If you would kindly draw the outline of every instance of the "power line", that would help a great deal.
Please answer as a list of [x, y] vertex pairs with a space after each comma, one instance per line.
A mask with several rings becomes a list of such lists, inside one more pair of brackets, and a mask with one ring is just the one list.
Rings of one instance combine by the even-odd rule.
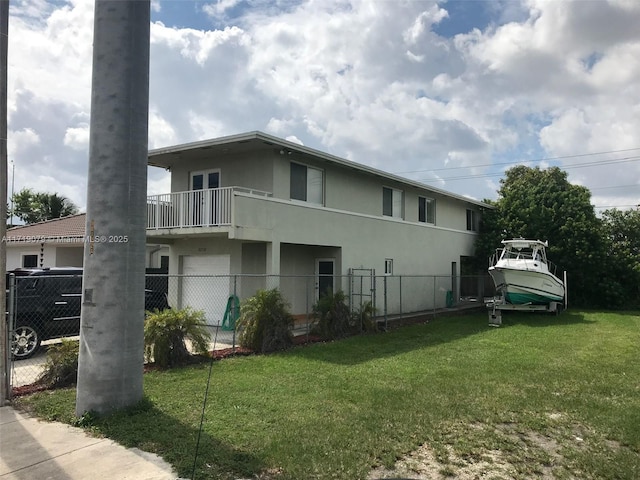
[[434, 169], [426, 169], [398, 172], [392, 172], [399, 175], [410, 173], [416, 173], [434, 171], [439, 171], [469, 168], [474, 168], [509, 165], [516, 165], [524, 163], [534, 163], [539, 162], [565, 159], [608, 154], [619, 153], [640, 150], [640, 146], [632, 148], [619, 150], [613, 150], [601, 152], [588, 153], [554, 157], [540, 158], [542, 159], [523, 160], [508, 162], [486, 164], [467, 166], [449, 167], [445, 167]]
[[[640, 160], [640, 156], [636, 156], [632, 157], [627, 157], [620, 159], [606, 160], [595, 162], [577, 164], [562, 166], [563, 170], [577, 168], [584, 168], [596, 166], [633, 162]], [[441, 181], [464, 180], [480, 178], [498, 177], [504, 175], [504, 172], [498, 172], [496, 173], [475, 174], [456, 176], [458, 177], [444, 177], [429, 179], [421, 179], [420, 181], [425, 183]], [[434, 169], [429, 171], [435, 171]]]
[[576, 168], [585, 168], [593, 166], [607, 165], [617, 163], [624, 163], [629, 162], [636, 161], [640, 160], [640, 156], [634, 156], [632, 157], [626, 157], [621, 159], [607, 160], [600, 161], [596, 162], [584, 163], [573, 164], [565, 166], [563, 166], [563, 169]]
[[640, 207], [640, 205], [636, 205], [630, 204], [632, 205], [610, 205], [600, 206], [594, 205], [593, 207], [597, 209], [606, 209], [617, 208], [615, 209], [624, 208], [636, 208]]
[[624, 188], [633, 187], [640, 188], [640, 185], [636, 184], [630, 184], [628, 185], [620, 185], [610, 186], [598, 187], [590, 188], [590, 190], [613, 189], [618, 188]]

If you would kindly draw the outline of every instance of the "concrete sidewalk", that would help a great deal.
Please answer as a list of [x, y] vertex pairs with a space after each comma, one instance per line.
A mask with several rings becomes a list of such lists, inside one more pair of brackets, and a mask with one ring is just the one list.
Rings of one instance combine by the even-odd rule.
[[104, 479], [157, 480], [174, 480], [178, 477], [172, 470], [171, 466], [158, 456], [135, 449], [128, 449], [108, 439], [91, 437], [82, 430], [61, 423], [41, 421], [16, 411], [11, 406], [0, 407], [0, 480], [30, 480], [37, 479], [60, 480], [97, 480]]

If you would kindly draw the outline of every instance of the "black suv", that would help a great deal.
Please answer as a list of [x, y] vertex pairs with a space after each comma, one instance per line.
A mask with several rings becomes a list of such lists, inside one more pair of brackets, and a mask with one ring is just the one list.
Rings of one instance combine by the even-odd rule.
[[[82, 277], [83, 269], [74, 267], [66, 268], [21, 268], [11, 271], [15, 276], [14, 309], [14, 328], [11, 334], [11, 351], [15, 359], [27, 359], [35, 353], [43, 340], [62, 337], [79, 335], [80, 324]], [[165, 293], [145, 289], [145, 309], [150, 310], [170, 308]], [[7, 307], [9, 306], [9, 290], [7, 290]], [[9, 288], [9, 274], [7, 274], [7, 289]]]

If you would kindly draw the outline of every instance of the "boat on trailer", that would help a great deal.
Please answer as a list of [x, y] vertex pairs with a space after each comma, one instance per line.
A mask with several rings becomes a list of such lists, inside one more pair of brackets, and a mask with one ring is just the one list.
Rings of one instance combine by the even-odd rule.
[[505, 301], [510, 304], [519, 305], [529, 304], [536, 305], [544, 305], [554, 302], [563, 303], [565, 296], [565, 282], [555, 275], [555, 266], [548, 261], [546, 254], [548, 243], [537, 240], [514, 239], [502, 241], [503, 246], [492, 258], [489, 273], [493, 280], [497, 291], [504, 296]]
[[539, 240], [514, 239], [502, 241], [503, 248], [499, 249], [490, 259], [489, 273], [493, 280], [498, 296], [487, 306], [493, 310], [490, 316], [490, 324], [501, 324], [499, 310], [542, 310], [556, 313], [566, 305], [566, 274], [563, 281], [556, 274], [556, 267], [547, 259], [546, 250], [548, 243]]

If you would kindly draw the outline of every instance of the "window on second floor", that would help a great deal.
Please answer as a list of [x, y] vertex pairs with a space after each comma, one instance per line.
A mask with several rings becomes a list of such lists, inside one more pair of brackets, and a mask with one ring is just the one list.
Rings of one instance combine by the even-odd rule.
[[292, 162], [290, 165], [290, 199], [297, 200], [315, 204], [323, 205], [323, 194], [324, 190], [323, 183], [323, 171], [315, 168]]
[[474, 231], [474, 232], [478, 230], [478, 213], [475, 211], [467, 208], [466, 213], [466, 229], [469, 231]]
[[402, 218], [403, 191], [394, 189], [387, 187], [383, 187], [383, 215], [392, 217], [397, 218]]
[[422, 197], [418, 197], [418, 221], [431, 224], [435, 224], [435, 200], [430, 198]]

